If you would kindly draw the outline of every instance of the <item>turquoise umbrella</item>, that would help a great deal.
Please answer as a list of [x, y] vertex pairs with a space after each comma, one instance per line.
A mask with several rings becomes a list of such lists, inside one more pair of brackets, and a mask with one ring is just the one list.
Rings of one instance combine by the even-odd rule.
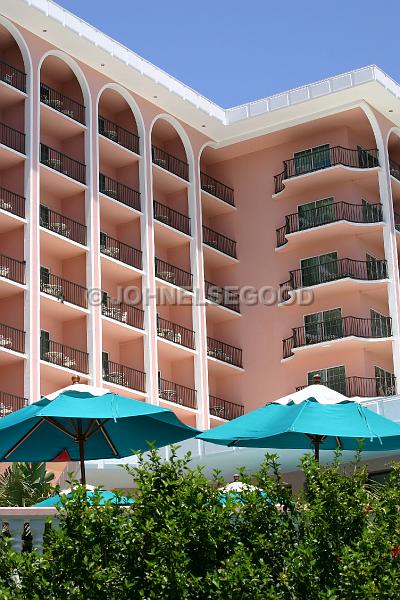
[[[106, 504], [106, 502], [123, 506], [134, 504], [134, 499], [124, 496], [120, 496], [112, 492], [104, 490], [88, 490], [86, 492], [86, 496], [90, 504], [94, 504], [95, 498], [99, 498], [99, 505], [102, 506]], [[54, 495], [34, 505], [36, 507], [51, 507], [62, 506], [62, 495], [68, 498], [72, 498], [72, 492], [70, 491], [67, 493], [63, 492], [59, 495]]]
[[359, 446], [359, 440], [363, 440], [363, 450], [368, 451], [390, 451], [400, 449], [400, 425], [373, 412], [354, 399], [350, 399], [322, 385], [318, 384], [309, 386], [300, 391], [269, 404], [201, 434], [197, 438], [220, 445], [258, 448], [297, 449], [314, 449], [315, 459], [319, 460], [319, 447], [328, 450], [339, 448], [346, 450], [356, 450]]
[[86, 484], [84, 460], [88, 460], [126, 457], [137, 451], [149, 450], [149, 443], [161, 447], [193, 437], [197, 434], [197, 430], [181, 422], [171, 410], [115, 394], [107, 390], [81, 384], [76, 384], [67, 387], [1, 419], [0, 420], [0, 460], [13, 462], [20, 461], [36, 462], [57, 460], [62, 455], [73, 461], [80, 461], [81, 469], [81, 483]]

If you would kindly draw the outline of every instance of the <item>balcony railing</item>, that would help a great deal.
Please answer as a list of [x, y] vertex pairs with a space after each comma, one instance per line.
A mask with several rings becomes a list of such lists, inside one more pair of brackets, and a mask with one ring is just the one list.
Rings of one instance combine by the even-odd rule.
[[194, 331], [175, 323], [157, 316], [157, 333], [159, 337], [191, 349], [195, 349], [195, 336]]
[[167, 206], [156, 201], [153, 202], [154, 214], [154, 219], [186, 234], [189, 235], [191, 231], [190, 226], [190, 218], [183, 214]]
[[40, 355], [42, 360], [53, 364], [87, 374], [88, 372], [88, 353], [48, 339], [40, 338]]
[[[396, 394], [396, 379], [393, 374], [388, 377], [367, 378], [365, 377], [351, 376], [327, 381], [321, 378], [321, 383], [343, 394], [348, 397], [352, 397], [356, 396], [363, 397], [391, 396]], [[304, 385], [296, 388], [296, 392], [307, 387]]]
[[188, 181], [189, 179], [189, 168], [188, 163], [176, 157], [169, 154], [163, 150], [158, 148], [153, 145], [152, 148], [152, 159], [153, 163], [174, 174]]
[[53, 89], [42, 82], [40, 85], [40, 99], [42, 103], [78, 122], [85, 125], [85, 107], [76, 101], [64, 95], [58, 91]]
[[28, 399], [12, 394], [6, 392], [0, 391], [0, 417], [3, 417], [24, 407], [28, 405]]
[[6, 211], [22, 218], [26, 217], [25, 216], [25, 198], [11, 191], [4, 188], [0, 187], [0, 209]]
[[197, 409], [196, 393], [195, 390], [179, 384], [160, 378], [159, 379], [159, 397], [164, 400], [180, 405], [190, 408]]
[[309, 155], [300, 156], [284, 161], [284, 170], [279, 174], [274, 177], [275, 185], [275, 193], [278, 193], [284, 189], [284, 180], [308, 173], [314, 172], [334, 166], [341, 165], [348, 167], [364, 169], [379, 166], [378, 153], [378, 149], [349, 149], [337, 146], [316, 151]]
[[99, 191], [104, 194], [131, 208], [133, 208], [139, 211], [141, 210], [140, 194], [141, 193], [103, 174], [99, 174]]
[[243, 415], [244, 413], [244, 407], [240, 405], [230, 402], [214, 396], [209, 396], [209, 414], [226, 420], [231, 420]]
[[0, 60], [0, 80], [17, 89], [23, 92], [26, 92], [26, 74], [22, 71]]
[[40, 225], [48, 230], [86, 246], [86, 234], [87, 230], [86, 226], [49, 208], [44, 205], [40, 205]]
[[192, 290], [193, 286], [193, 275], [190, 273], [182, 269], [172, 265], [156, 257], [155, 260], [155, 276], [167, 282], [190, 291]]
[[45, 165], [81, 183], [85, 184], [86, 178], [86, 165], [48, 146], [41, 144], [40, 147], [40, 162]]
[[4, 324], [0, 324], [0, 349], [7, 349], [12, 350], [16, 352], [23, 353], [25, 352], [25, 332], [10, 326]]
[[301, 213], [293, 213], [285, 217], [286, 222], [284, 226], [276, 230], [277, 238], [277, 246], [279, 247], [287, 243], [286, 235], [339, 221], [345, 221], [353, 223], [375, 223], [383, 221], [382, 208], [382, 204], [351, 204], [344, 202], [336, 202], [328, 205], [310, 209]]
[[0, 123], [0, 143], [13, 149], [21, 153], [25, 153], [25, 134], [3, 123]]
[[115, 239], [102, 232], [100, 236], [100, 249], [101, 253], [126, 264], [138, 269], [142, 269], [142, 252], [139, 250]]
[[0, 276], [22, 284], [25, 282], [25, 262], [17, 260], [8, 256], [0, 255]]
[[236, 290], [232, 290], [226, 289], [211, 282], [205, 281], [205, 295], [206, 299], [214, 303], [234, 311], [240, 314], [240, 305], [239, 294]]
[[391, 160], [389, 162], [390, 174], [395, 178], [398, 180], [400, 180], [400, 165], [397, 163]]
[[291, 291], [302, 288], [321, 284], [347, 278], [365, 281], [387, 279], [387, 263], [385, 260], [367, 261], [360, 261], [347, 258], [330, 261], [322, 264], [295, 270], [290, 272], [290, 279], [286, 282], [280, 285], [280, 290], [281, 300], [285, 301], [289, 299]]
[[200, 173], [201, 181], [201, 189], [206, 192], [222, 200], [231, 206], [235, 206], [234, 197], [234, 190], [231, 188], [202, 172]]
[[373, 319], [361, 318], [350, 316], [314, 323], [293, 329], [293, 335], [289, 338], [283, 340], [283, 359], [293, 355], [293, 348], [302, 347], [344, 338], [352, 336], [360, 338], [387, 338], [392, 336], [392, 322], [390, 317], [384, 317]]
[[234, 258], [237, 258], [236, 251], [236, 242], [233, 240], [203, 225], [203, 240], [204, 244], [216, 249], [225, 254]]
[[103, 363], [103, 380], [121, 386], [134, 390], [145, 392], [146, 390], [145, 383], [146, 377], [145, 373], [125, 365], [119, 364], [109, 360]]
[[143, 310], [131, 305], [123, 303], [116, 303], [108, 296], [103, 296], [102, 301], [102, 315], [112, 319], [139, 329], [144, 329], [144, 314]]
[[129, 150], [138, 154], [140, 153], [140, 141], [137, 135], [109, 120], [104, 117], [99, 115], [98, 122], [99, 134], [105, 137]]
[[209, 357], [217, 359], [221, 361], [238, 367], [242, 367], [242, 350], [238, 348], [232, 346], [224, 342], [207, 337], [207, 354]]
[[87, 289], [80, 285], [47, 272], [45, 273], [41, 273], [40, 282], [40, 291], [56, 298], [61, 302], [67, 302], [83, 308], [87, 308]]

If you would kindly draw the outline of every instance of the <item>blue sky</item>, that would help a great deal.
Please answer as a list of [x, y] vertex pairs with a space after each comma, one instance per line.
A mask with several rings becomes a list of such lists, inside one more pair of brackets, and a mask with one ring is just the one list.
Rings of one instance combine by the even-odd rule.
[[200, 0], [59, 0], [59, 4], [84, 19], [222, 106], [229, 107], [373, 63], [377, 64], [396, 80], [400, 82], [399, 38], [400, 0], [303, 0], [246, 0]]

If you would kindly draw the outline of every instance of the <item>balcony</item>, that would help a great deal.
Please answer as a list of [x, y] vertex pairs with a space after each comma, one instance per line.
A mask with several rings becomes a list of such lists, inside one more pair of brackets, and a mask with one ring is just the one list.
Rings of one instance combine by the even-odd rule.
[[154, 200], [153, 205], [154, 215], [154, 219], [179, 231], [188, 235], [192, 234], [191, 233], [190, 222], [190, 218], [185, 215], [158, 202]]
[[284, 168], [282, 172], [274, 177], [275, 187], [275, 193], [279, 193], [285, 188], [284, 181], [291, 178], [306, 174], [311, 173], [339, 165], [352, 168], [363, 169], [373, 168], [379, 166], [378, 153], [378, 149], [349, 149], [337, 146], [314, 152], [312, 155], [301, 156], [290, 159], [283, 162]]
[[[348, 397], [374, 397], [391, 396], [397, 394], [396, 387], [396, 379], [394, 375], [392, 375], [388, 378], [370, 378], [354, 376], [350, 376], [336, 381], [326, 381], [321, 378], [321, 383], [343, 394]], [[304, 385], [296, 388], [296, 392], [307, 387]]]
[[6, 392], [0, 391], [0, 417], [3, 417], [14, 412], [23, 408], [28, 405], [28, 399], [12, 394]]
[[193, 389], [187, 387], [164, 379], [160, 377], [159, 380], [159, 398], [166, 401], [189, 408], [195, 409], [197, 408], [196, 391]]
[[140, 154], [140, 140], [138, 136], [104, 117], [99, 115], [98, 120], [98, 124], [99, 134], [121, 146], [137, 154]]
[[226, 203], [234, 207], [235, 206], [234, 197], [234, 190], [231, 188], [202, 172], [200, 173], [201, 189], [204, 191], [222, 200]]
[[207, 339], [207, 356], [229, 364], [233, 365], [237, 367], [242, 368], [242, 350], [220, 341], [209, 337]]
[[243, 415], [244, 413], [244, 407], [240, 405], [230, 402], [214, 396], [209, 396], [209, 411], [210, 415], [226, 420], [231, 420]]
[[142, 269], [142, 253], [141, 251], [115, 239], [102, 232], [100, 233], [100, 252], [105, 255], [111, 258], [119, 261], [125, 264], [138, 269]]
[[0, 349], [6, 349], [21, 353], [25, 353], [25, 332], [10, 326], [0, 323]]
[[351, 223], [364, 224], [383, 222], [382, 208], [382, 204], [363, 204], [357, 205], [344, 202], [336, 202], [332, 204], [307, 210], [300, 214], [296, 212], [285, 217], [286, 222], [284, 226], [276, 230], [277, 238], [277, 247], [281, 247], [287, 243], [286, 235], [302, 231], [340, 221], [346, 221]]
[[351, 316], [314, 323], [293, 329], [293, 335], [289, 338], [283, 340], [283, 358], [287, 358], [293, 355], [293, 348], [304, 347], [324, 342], [330, 342], [334, 340], [342, 339], [350, 336], [365, 339], [377, 339], [388, 338], [392, 336], [392, 323], [390, 317], [384, 317], [377, 319], [360, 318]]
[[172, 342], [190, 349], [195, 349], [195, 335], [193, 331], [180, 325], [164, 319], [157, 315], [157, 333], [159, 337], [170, 342]]
[[99, 192], [129, 207], [139, 211], [141, 210], [140, 192], [137, 191], [101, 173], [99, 175]]
[[4, 188], [0, 187], [0, 209], [13, 214], [19, 217], [25, 218], [25, 198], [11, 191]]
[[40, 162], [44, 165], [79, 182], [80, 183], [85, 184], [86, 180], [86, 165], [62, 153], [43, 144], [40, 144]]
[[108, 296], [104, 294], [103, 296], [101, 305], [102, 315], [106, 317], [127, 325], [140, 329], [144, 329], [144, 314], [143, 310], [137, 308], [137, 307], [123, 303], [116, 303]]
[[87, 288], [47, 272], [42, 272], [40, 278], [40, 291], [55, 298], [61, 302], [68, 302], [82, 308], [87, 308]]
[[146, 392], [145, 383], [146, 378], [145, 373], [127, 366], [107, 360], [103, 365], [103, 380], [113, 384], [134, 390]]
[[215, 284], [205, 281], [205, 295], [206, 299], [215, 304], [222, 306], [231, 310], [235, 312], [240, 313], [240, 306], [239, 295], [237, 291], [233, 291], [224, 288]]
[[171, 284], [185, 289], [191, 291], [193, 287], [193, 275], [190, 273], [184, 270], [165, 262], [157, 257], [155, 259], [155, 276]]
[[25, 134], [3, 123], [0, 123], [0, 143], [19, 152], [23, 154], [25, 153]]
[[2, 277], [21, 284], [25, 284], [25, 261], [20, 261], [10, 257], [4, 255], [0, 255], [0, 277]]
[[233, 258], [237, 259], [236, 250], [236, 242], [233, 240], [203, 225], [203, 243], [210, 247], [215, 249]]
[[12, 66], [0, 60], [0, 80], [17, 89], [25, 93], [26, 91], [26, 74]]
[[40, 101], [44, 104], [66, 116], [84, 125], [85, 123], [85, 107], [79, 103], [46, 85], [42, 83], [40, 85]]
[[88, 353], [45, 338], [41, 338], [40, 343], [40, 356], [43, 361], [66, 368], [71, 369], [86, 374], [88, 373]]
[[156, 165], [170, 172], [187, 181], [189, 181], [189, 167], [188, 163], [176, 157], [169, 154], [163, 150], [156, 147], [157, 146], [152, 145], [152, 162]]
[[50, 209], [44, 205], [40, 205], [40, 226], [52, 232], [74, 241], [82, 245], [86, 245], [86, 234], [87, 230], [86, 226], [63, 215]]
[[397, 163], [391, 160], [389, 160], [389, 164], [390, 174], [392, 176], [396, 179], [400, 181], [400, 165]]

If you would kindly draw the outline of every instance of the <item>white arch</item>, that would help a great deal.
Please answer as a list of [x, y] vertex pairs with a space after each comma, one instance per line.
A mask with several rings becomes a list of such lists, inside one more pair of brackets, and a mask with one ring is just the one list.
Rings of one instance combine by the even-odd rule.
[[24, 64], [24, 70], [28, 77], [28, 84], [27, 88], [29, 89], [32, 70], [33, 69], [31, 55], [27, 45], [23, 37], [20, 32], [13, 23], [0, 14], [0, 25], [4, 26], [14, 38], [18, 46], [21, 53]]
[[182, 125], [175, 118], [170, 115], [166, 113], [161, 113], [155, 116], [151, 124], [149, 129], [150, 141], [155, 123], [159, 120], [165, 120], [174, 128], [178, 135], [184, 147], [186, 155], [186, 159], [188, 163], [189, 167], [189, 183], [193, 183], [194, 179], [194, 155], [192, 147], [190, 142], [189, 137]]
[[144, 145], [145, 129], [144, 120], [141, 112], [138, 105], [128, 90], [119, 84], [110, 82], [101, 87], [98, 93], [96, 101], [97, 113], [99, 112], [99, 105], [101, 97], [103, 93], [106, 89], [110, 89], [121, 95], [125, 100], [134, 116], [138, 131], [138, 135], [140, 139], [140, 153], [143, 157]]

